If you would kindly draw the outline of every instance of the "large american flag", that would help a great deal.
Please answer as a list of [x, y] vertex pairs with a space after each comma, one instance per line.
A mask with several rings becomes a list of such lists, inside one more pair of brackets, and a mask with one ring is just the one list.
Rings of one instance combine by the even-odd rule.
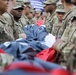
[[43, 9], [43, 2], [46, 0], [30, 0], [32, 6], [37, 9]]

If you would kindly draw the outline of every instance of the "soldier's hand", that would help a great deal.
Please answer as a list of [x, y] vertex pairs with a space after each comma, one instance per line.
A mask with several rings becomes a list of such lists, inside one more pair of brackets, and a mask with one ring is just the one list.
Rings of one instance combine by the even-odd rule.
[[54, 48], [56, 50], [58, 44], [63, 42], [62, 41], [62, 40], [58, 38], [57, 38], [56, 42], [53, 44], [52, 48]]
[[21, 36], [21, 37], [25, 39], [26, 39], [26, 35], [27, 34], [23, 33], [19, 35]]

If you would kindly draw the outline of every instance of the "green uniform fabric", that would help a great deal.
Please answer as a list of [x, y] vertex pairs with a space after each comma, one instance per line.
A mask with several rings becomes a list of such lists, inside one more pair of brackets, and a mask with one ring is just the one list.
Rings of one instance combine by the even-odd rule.
[[[73, 64], [74, 62], [73, 62], [74, 60], [71, 59], [71, 57], [75, 57], [76, 58], [76, 56], [74, 56], [76, 54], [76, 50], [75, 50], [76, 49], [75, 46], [76, 46], [76, 7], [72, 8], [70, 11], [68, 11], [68, 13], [67, 12], [64, 20], [64, 26], [65, 26], [65, 29], [62, 36], [61, 39], [63, 41], [63, 43], [60, 43], [58, 44], [57, 49], [56, 49], [58, 52], [62, 52], [63, 53], [63, 58], [62, 58], [65, 61], [65, 66], [69, 65], [69, 69], [71, 69], [72, 71], [76, 71], [76, 61], [75, 64]], [[61, 63], [63, 63], [62, 61]], [[76, 60], [76, 59], [75, 60]], [[70, 61], [70, 62], [69, 61]], [[71, 62], [72, 62], [72, 63]], [[71, 65], [72, 64], [72, 65]]]
[[0, 43], [5, 43], [3, 42], [14, 40], [13, 31], [11, 27], [8, 23], [3, 16], [0, 16]]

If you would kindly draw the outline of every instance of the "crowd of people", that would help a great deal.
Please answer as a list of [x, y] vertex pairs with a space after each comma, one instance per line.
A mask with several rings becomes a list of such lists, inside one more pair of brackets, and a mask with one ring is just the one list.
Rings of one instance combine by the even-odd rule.
[[[54, 0], [45, 0], [44, 2], [44, 6], [43, 4], [44, 11], [40, 9], [35, 9], [31, 4], [29, 0], [0, 0], [0, 45], [6, 42], [10, 41], [14, 41], [21, 38], [25, 39], [29, 36], [24, 32], [24, 28], [27, 26], [33, 25], [42, 26], [46, 28], [46, 32], [50, 34], [51, 34], [56, 37], [56, 41], [53, 43], [52, 48], [57, 51], [56, 55], [56, 59], [55, 62], [52, 62], [61, 66], [66, 70], [70, 71], [71, 72], [76, 72], [76, 25], [75, 27], [76, 21], [76, 0], [60, 0], [62, 1]], [[12, 63], [14, 59], [13, 55], [6, 53], [8, 54], [3, 53], [5, 54], [0, 53], [0, 71], [2, 71], [5, 65], [8, 65]], [[36, 38], [35, 40], [37, 40]], [[0, 47], [1, 49], [1, 45]], [[68, 75], [70, 75], [69, 73]]]

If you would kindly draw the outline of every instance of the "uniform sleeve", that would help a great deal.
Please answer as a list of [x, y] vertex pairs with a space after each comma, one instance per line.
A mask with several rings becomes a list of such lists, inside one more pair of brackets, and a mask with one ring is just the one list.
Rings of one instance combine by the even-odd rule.
[[14, 28], [14, 35], [15, 39], [18, 39], [20, 34], [23, 33], [23, 30], [19, 23], [15, 23]]
[[67, 68], [72, 71], [75, 72], [76, 72], [76, 29], [73, 35], [72, 40], [74, 44], [75, 47], [70, 51], [70, 54], [68, 58], [67, 64]]
[[76, 15], [74, 15], [70, 20], [68, 23], [69, 24], [66, 28], [61, 38], [63, 41], [63, 42], [58, 44], [56, 48], [57, 51], [61, 53], [61, 52], [65, 55], [63, 56], [64, 58], [63, 59], [65, 60], [67, 64], [66, 64], [69, 68], [70, 69], [73, 71], [74, 71], [74, 68], [76, 72]]
[[63, 34], [66, 27], [65, 23], [63, 26], [63, 22], [58, 32], [58, 37], [61, 38], [62, 34]]
[[22, 25], [23, 28], [27, 23], [25, 18], [21, 17], [20, 20], [20, 21]]
[[11, 32], [9, 27], [7, 26], [5, 26], [7, 25], [0, 22], [0, 43], [4, 43], [4, 42], [13, 40], [12, 34], [9, 32]]
[[[75, 47], [76, 45], [76, 23], [74, 22], [70, 24], [72, 25], [68, 27], [69, 29], [70, 27], [69, 33], [68, 33], [64, 35], [63, 39], [64, 41], [63, 42], [58, 44], [56, 48], [56, 49], [58, 52], [62, 52], [64, 55], [64, 59], [67, 60], [70, 56], [71, 52], [76, 49]], [[67, 36], [67, 40], [64, 40], [66, 36]], [[66, 33], [68, 30], [67, 28], [65, 34]]]
[[48, 32], [51, 33], [52, 29], [52, 25], [48, 22], [47, 21], [45, 25]]

